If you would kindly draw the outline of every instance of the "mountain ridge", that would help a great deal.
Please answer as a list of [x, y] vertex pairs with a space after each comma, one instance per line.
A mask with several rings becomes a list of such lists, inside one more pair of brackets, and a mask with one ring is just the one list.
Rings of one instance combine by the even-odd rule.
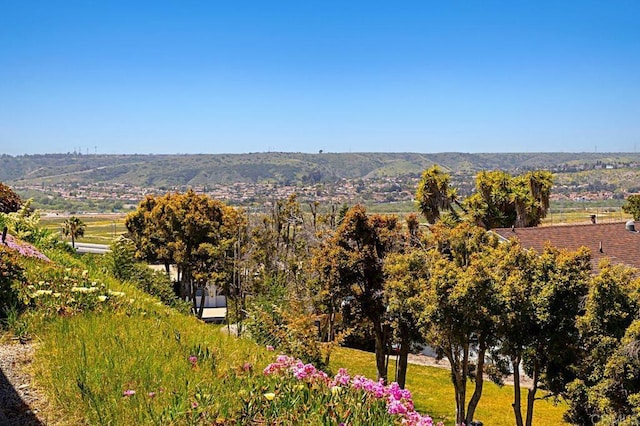
[[599, 167], [636, 168], [640, 162], [640, 154], [636, 153], [467, 153], [455, 152], [433, 153], [387, 153], [371, 152], [349, 153], [314, 153], [267, 152], [263, 153], [227, 154], [43, 154], [16, 156], [0, 155], [0, 181], [12, 184], [38, 183], [47, 184], [81, 184], [89, 182], [126, 183], [151, 187], [243, 183], [268, 183], [288, 185], [331, 182], [342, 179], [367, 179], [379, 177], [405, 176], [416, 177], [425, 169], [436, 164], [458, 179], [465, 180], [479, 171], [499, 169], [514, 173], [537, 169], [545, 169], [557, 172], [575, 172]]

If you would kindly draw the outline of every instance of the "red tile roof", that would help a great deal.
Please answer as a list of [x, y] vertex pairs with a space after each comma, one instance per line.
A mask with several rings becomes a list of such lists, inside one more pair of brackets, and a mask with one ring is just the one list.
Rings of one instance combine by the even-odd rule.
[[634, 222], [636, 232], [632, 232], [626, 229], [626, 222], [615, 222], [613, 223], [606, 223], [571, 225], [546, 226], [531, 228], [500, 228], [491, 230], [506, 239], [517, 238], [524, 248], [533, 248], [539, 253], [543, 251], [545, 244], [549, 243], [555, 247], [575, 250], [583, 246], [589, 248], [591, 252], [593, 270], [597, 272], [597, 266], [601, 258], [607, 257], [614, 263], [624, 264], [640, 269], [640, 228], [640, 222]]

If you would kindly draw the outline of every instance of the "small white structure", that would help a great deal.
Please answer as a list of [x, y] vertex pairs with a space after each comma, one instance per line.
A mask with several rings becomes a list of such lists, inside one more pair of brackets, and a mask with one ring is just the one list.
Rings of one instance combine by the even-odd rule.
[[200, 307], [201, 300], [203, 296], [203, 290], [204, 290], [204, 308], [218, 308], [227, 306], [226, 297], [221, 292], [216, 285], [209, 284], [203, 289], [199, 289], [196, 292], [196, 306]]
[[[196, 305], [199, 309], [203, 295], [204, 297], [204, 307], [202, 319], [206, 322], [214, 322], [219, 323], [224, 322], [227, 312], [227, 300], [221, 289], [214, 284], [209, 284], [203, 288], [205, 289], [197, 289], [195, 298], [196, 300]], [[169, 274], [172, 282], [176, 282], [178, 278], [177, 268], [173, 265], [171, 265]], [[165, 272], [165, 267], [162, 265], [148, 265], [153, 269], [160, 272]]]

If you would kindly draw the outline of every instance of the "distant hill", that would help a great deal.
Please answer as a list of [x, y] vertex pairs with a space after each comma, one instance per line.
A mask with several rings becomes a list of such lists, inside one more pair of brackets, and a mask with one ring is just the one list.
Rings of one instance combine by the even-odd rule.
[[0, 181], [12, 184], [53, 184], [124, 183], [144, 187], [155, 187], [198, 186], [210, 184], [255, 183], [271, 183], [285, 185], [308, 184], [331, 182], [341, 179], [363, 179], [388, 176], [402, 176], [417, 177], [426, 168], [438, 164], [453, 175], [456, 181], [464, 181], [481, 170], [501, 169], [514, 173], [536, 169], [546, 169], [558, 174], [584, 173], [590, 170], [622, 169], [635, 171], [640, 163], [640, 154], [632, 153], [389, 153], [273, 153], [172, 155], [104, 155], [56, 154], [13, 156], [5, 155], [0, 156]]

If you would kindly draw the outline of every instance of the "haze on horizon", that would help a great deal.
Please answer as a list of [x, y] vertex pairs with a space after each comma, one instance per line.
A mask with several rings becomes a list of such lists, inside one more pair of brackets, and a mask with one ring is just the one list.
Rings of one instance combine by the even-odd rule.
[[478, 1], [456, 2], [312, 1], [308, 2], [110, 1], [69, 0], [63, 1], [0, 1], [0, 155], [77, 152], [97, 154], [296, 152], [532, 152], [635, 152], [640, 142], [640, 26], [640, 1]]

